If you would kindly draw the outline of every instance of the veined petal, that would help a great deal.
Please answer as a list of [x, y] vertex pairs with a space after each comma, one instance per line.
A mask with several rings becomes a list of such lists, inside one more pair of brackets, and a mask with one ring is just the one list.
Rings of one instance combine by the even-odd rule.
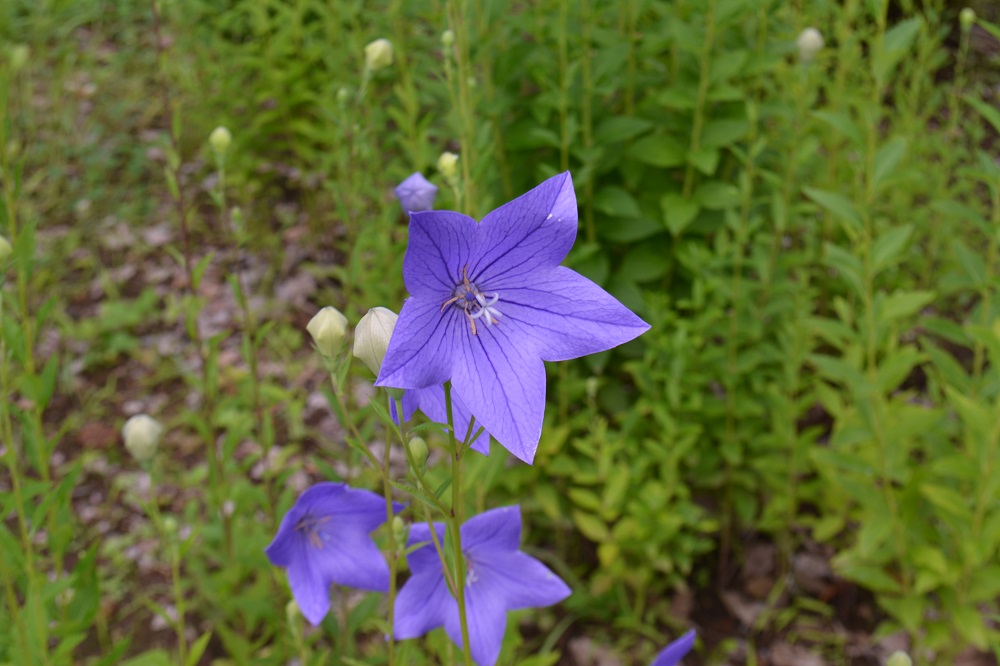
[[475, 247], [478, 225], [474, 219], [456, 212], [446, 211], [411, 212], [409, 228], [409, 238], [403, 266], [404, 284], [413, 297], [424, 297], [437, 302], [438, 307], [451, 296], [454, 287], [462, 281], [463, 268], [469, 260]]
[[285, 515], [273, 540], [265, 549], [266, 554], [273, 565], [281, 567], [288, 567], [302, 555], [302, 547], [304, 540], [301, 535], [295, 530], [295, 526], [303, 514], [294, 504]]
[[502, 294], [503, 313], [508, 317], [504, 321], [516, 320], [524, 332], [531, 337], [542, 359], [546, 361], [562, 361], [606, 350], [634, 339], [649, 329], [647, 324], [599, 286], [571, 269], [561, 266], [536, 274], [531, 280], [519, 279], [490, 286]]
[[[407, 561], [412, 574], [400, 591], [396, 599], [394, 617], [394, 631], [396, 638], [402, 639], [418, 637], [444, 624], [447, 616], [454, 614], [457, 618], [457, 605], [448, 588], [440, 559], [431, 540], [430, 530], [426, 523], [415, 523], [411, 525], [407, 544], [409, 548], [420, 543], [427, 544], [407, 554]], [[445, 526], [441, 523], [434, 523], [440, 543], [444, 543]]]
[[507, 609], [514, 610], [545, 607], [559, 602], [570, 596], [572, 591], [561, 579], [538, 560], [522, 552], [506, 553], [491, 552], [476, 558], [476, 569], [478, 580], [492, 589], [502, 591]]
[[545, 377], [544, 366], [532, 341], [517, 335], [506, 316], [498, 325], [479, 327], [478, 335], [457, 335], [452, 377], [453, 395], [457, 394], [472, 414], [492, 435], [499, 443], [524, 462], [531, 464], [540, 438], [545, 402]]
[[[506, 626], [506, 611], [502, 592], [477, 583], [466, 581], [465, 596], [470, 646], [472, 657], [478, 666], [493, 666], [499, 657]], [[460, 649], [463, 645], [461, 627], [456, 603], [455, 613], [447, 616], [445, 622], [446, 633]]]
[[658, 654], [650, 666], [675, 666], [693, 647], [696, 636], [695, 630], [690, 630], [682, 636], [671, 643]]
[[293, 596], [303, 615], [313, 626], [318, 626], [329, 610], [330, 606], [329, 594], [330, 580], [325, 580], [321, 571], [311, 566], [309, 558], [305, 551], [306, 547], [303, 543], [303, 551], [300, 558], [297, 558], [287, 570], [289, 583]]
[[443, 298], [419, 298], [415, 296], [406, 300], [400, 313], [387, 350], [376, 385], [405, 389], [419, 389], [442, 384], [451, 377], [453, 353], [458, 333], [469, 327], [462, 313], [451, 307], [441, 311]]
[[483, 283], [492, 283], [506, 276], [524, 275], [540, 269], [557, 266], [565, 257], [575, 241], [578, 223], [577, 204], [571, 176], [566, 172], [547, 180], [523, 195], [487, 214], [480, 223], [477, 252], [469, 265], [469, 279], [483, 288]]
[[389, 568], [381, 552], [372, 540], [365, 534], [331, 530], [323, 534], [321, 547], [308, 543], [306, 548], [310, 569], [318, 573], [325, 585], [325, 590], [332, 583], [363, 590], [382, 592], [388, 591], [389, 583]]
[[520, 507], [515, 505], [490, 510], [469, 518], [461, 527], [462, 548], [475, 558], [491, 552], [513, 553], [518, 550], [520, 543], [522, 523]]
[[[386, 521], [386, 510], [384, 497], [367, 490], [351, 488], [342, 483], [324, 482], [313, 485], [302, 494], [295, 504], [300, 516], [308, 514], [316, 518], [325, 518], [328, 522], [324, 524], [324, 529], [340, 534], [348, 532], [364, 535], [367, 540], [367, 534]], [[395, 511], [402, 510], [402, 505], [394, 502]]]

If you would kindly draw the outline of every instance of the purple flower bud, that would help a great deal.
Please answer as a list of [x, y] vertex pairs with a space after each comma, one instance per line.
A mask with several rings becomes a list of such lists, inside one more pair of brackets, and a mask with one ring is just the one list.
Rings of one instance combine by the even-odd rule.
[[438, 188], [430, 182], [419, 172], [415, 172], [399, 184], [394, 191], [404, 211], [409, 212], [427, 211], [432, 209]]

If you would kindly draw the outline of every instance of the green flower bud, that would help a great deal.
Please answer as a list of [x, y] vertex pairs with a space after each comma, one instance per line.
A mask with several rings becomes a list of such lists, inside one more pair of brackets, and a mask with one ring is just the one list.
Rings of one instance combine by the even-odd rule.
[[297, 626], [299, 618], [301, 617], [301, 612], [295, 600], [293, 599], [286, 604], [285, 611], [287, 623], [291, 626]]
[[428, 447], [426, 441], [417, 435], [409, 440], [409, 449], [417, 466], [418, 466], [422, 469], [426, 464], [428, 456]]
[[172, 516], [168, 515], [162, 519], [162, 527], [165, 533], [172, 536], [178, 532], [179, 526], [177, 520]]
[[209, 137], [209, 143], [214, 152], [220, 154], [225, 154], [232, 142], [232, 136], [230, 131], [224, 126], [217, 126], [211, 133]]
[[345, 336], [348, 323], [347, 319], [340, 311], [333, 307], [329, 306], [323, 308], [311, 319], [306, 328], [313, 340], [318, 351], [326, 358], [334, 358], [340, 353], [342, 344]]
[[959, 14], [960, 24], [963, 31], [969, 31], [974, 23], [976, 22], [976, 12], [970, 7], [964, 7]]
[[445, 152], [438, 158], [437, 165], [438, 170], [446, 179], [453, 179], [457, 177], [457, 164], [459, 156], [450, 152]]
[[406, 524], [397, 514], [393, 519], [391, 527], [394, 539], [397, 544], [404, 544], [406, 539]]
[[380, 38], [373, 41], [365, 46], [365, 66], [367, 70], [373, 73], [391, 65], [393, 62], [393, 47], [390, 41], [384, 38]]
[[445, 30], [441, 35], [441, 43], [443, 47], [447, 49], [453, 46], [455, 41], [455, 36], [453, 30]]
[[337, 92], [336, 98], [339, 105], [344, 106], [350, 101], [351, 95], [350, 90], [346, 87], [340, 87]]
[[123, 426], [122, 433], [126, 449], [138, 462], [143, 463], [153, 458], [158, 448], [163, 429], [162, 425], [151, 417], [145, 414], [139, 414], [129, 418]]
[[895, 651], [888, 659], [885, 666], [912, 666], [912, 660], [905, 652], [899, 651]]
[[6, 261], [13, 253], [13, 247], [9, 240], [6, 237], [0, 236], [0, 262]]
[[376, 307], [369, 310], [356, 325], [353, 353], [359, 359], [378, 377], [398, 315], [387, 308], [381, 307]]
[[796, 41], [799, 50], [800, 58], [803, 63], [807, 63], [812, 62], [821, 49], [824, 47], [825, 43], [821, 33], [816, 28], [808, 27], [801, 32]]
[[16, 72], [23, 68], [28, 63], [30, 56], [30, 50], [28, 46], [23, 44], [18, 44], [11, 47], [9, 51], [9, 57], [10, 69], [12, 72]]

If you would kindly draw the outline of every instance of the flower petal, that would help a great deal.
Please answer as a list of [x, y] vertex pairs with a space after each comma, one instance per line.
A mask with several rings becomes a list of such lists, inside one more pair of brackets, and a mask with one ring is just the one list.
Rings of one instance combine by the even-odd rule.
[[525, 344], [524, 336], [518, 334], [505, 320], [493, 326], [480, 326], [477, 335], [456, 335], [457, 345], [454, 351], [453, 390], [476, 418], [499, 443], [524, 462], [531, 464], [540, 438], [545, 402], [545, 370], [534, 344]]
[[505, 596], [505, 603], [508, 610], [545, 607], [559, 602], [567, 598], [572, 592], [565, 582], [538, 560], [522, 552], [512, 553], [490, 553], [476, 560], [477, 573], [479, 580], [497, 590], [502, 590]]
[[571, 176], [567, 171], [547, 180], [523, 195], [487, 214], [480, 223], [477, 253], [469, 266], [469, 279], [483, 289], [484, 285], [507, 276], [525, 275], [540, 269], [554, 267], [563, 260], [575, 241], [578, 223], [577, 204]]
[[[506, 627], [506, 611], [502, 591], [492, 589], [488, 586], [467, 582], [465, 590], [465, 597], [470, 646], [473, 659], [480, 666], [494, 666], [499, 656]], [[463, 645], [460, 620], [456, 604], [456, 612], [446, 618], [445, 629], [449, 637], [461, 649]]]
[[440, 311], [444, 300], [412, 297], [405, 301], [391, 338], [376, 385], [405, 389], [419, 389], [442, 384], [451, 378], [453, 352], [457, 332], [469, 327], [463, 314], [455, 307]]
[[[329, 517], [329, 522], [324, 528], [339, 535], [345, 532], [357, 533], [367, 538], [367, 534], [386, 521], [385, 498], [368, 490], [351, 488], [342, 483], [324, 482], [314, 485], [305, 491], [296, 503], [301, 515], [307, 513], [315, 517]], [[401, 510], [403, 506], [395, 502], [395, 511]]]
[[462, 549], [475, 559], [493, 552], [513, 553], [518, 550], [520, 543], [522, 523], [520, 507], [515, 505], [490, 510], [469, 518], [461, 527]]
[[570, 269], [560, 266], [536, 275], [533, 283], [523, 279], [515, 279], [489, 287], [501, 294], [500, 307], [504, 315], [503, 324], [516, 323], [518, 330], [531, 338], [534, 346], [545, 361], [563, 361], [606, 350], [630, 341], [648, 330], [649, 326], [616, 299], [590, 280]]
[[281, 567], [289, 567], [293, 561], [302, 554], [301, 548], [304, 541], [303, 536], [294, 529], [302, 514], [297, 505], [293, 505], [285, 515], [273, 540], [265, 549], [266, 554], [273, 565]]
[[695, 642], [696, 634], [694, 630], [690, 630], [682, 636], [671, 643], [658, 654], [651, 666], [675, 666], [692, 648]]
[[306, 547], [303, 542], [301, 557], [296, 558], [287, 570], [289, 583], [293, 596], [303, 615], [313, 626], [318, 626], [329, 610], [330, 606], [329, 593], [330, 581], [324, 579], [321, 571], [313, 567], [305, 551]]
[[403, 270], [404, 282], [409, 293], [415, 297], [425, 297], [437, 302], [438, 309], [451, 295], [456, 286], [462, 282], [463, 268], [469, 261], [475, 246], [478, 226], [475, 220], [459, 213], [448, 211], [412, 212], [410, 217], [408, 246], [404, 257]]
[[348, 531], [330, 530], [323, 539], [321, 547], [307, 543], [306, 550], [310, 569], [318, 573], [324, 582], [326, 590], [331, 583], [363, 590], [382, 592], [388, 591], [389, 583], [389, 568], [381, 552], [367, 534]]
[[[439, 557], [431, 540], [429, 527], [422, 522], [411, 525], [407, 546], [412, 546], [422, 542], [428, 544], [408, 554], [407, 559], [412, 575], [399, 592], [394, 607], [394, 635], [399, 639], [418, 637], [444, 624], [447, 617], [453, 613], [457, 618], [457, 605], [448, 588]], [[435, 523], [439, 539], [443, 544], [445, 529], [443, 523]]]

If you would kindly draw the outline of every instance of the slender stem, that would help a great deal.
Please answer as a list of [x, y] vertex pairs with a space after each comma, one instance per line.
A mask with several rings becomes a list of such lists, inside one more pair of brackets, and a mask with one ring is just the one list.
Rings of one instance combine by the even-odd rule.
[[461, 518], [463, 497], [461, 483], [461, 450], [455, 435], [450, 382], [444, 384], [446, 409], [448, 417], [450, 449], [452, 453], [452, 509], [449, 516], [449, 524], [454, 547], [455, 579], [455, 594], [459, 612], [463, 646], [463, 653], [466, 666], [472, 666], [472, 660], [465, 597], [465, 565], [461, 542]]
[[455, 56], [457, 71], [458, 108], [460, 121], [461, 153], [461, 165], [463, 180], [464, 197], [468, 208], [465, 212], [475, 218], [476, 214], [476, 201], [474, 175], [474, 145], [475, 131], [469, 79], [471, 75], [470, 66], [469, 35], [467, 24], [468, 0], [452, 0], [449, 4], [456, 40]]
[[387, 664], [391, 666], [395, 663], [394, 654], [395, 649], [394, 626], [394, 609], [396, 593], [396, 579], [398, 563], [398, 554], [395, 539], [395, 535], [392, 526], [394, 515], [394, 511], [392, 495], [392, 488], [390, 482], [390, 463], [391, 441], [390, 433], [386, 431], [383, 465], [382, 470], [383, 491], [385, 496], [386, 518], [388, 528], [388, 544], [390, 572], [388, 598], [388, 621], [389, 625], [387, 655]]

